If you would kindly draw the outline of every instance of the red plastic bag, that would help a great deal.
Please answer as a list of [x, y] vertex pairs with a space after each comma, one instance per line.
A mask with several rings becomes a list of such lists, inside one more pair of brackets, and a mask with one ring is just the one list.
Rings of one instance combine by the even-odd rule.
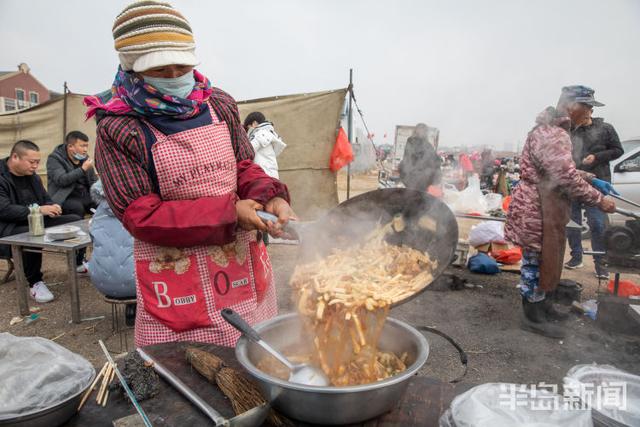
[[502, 264], [516, 264], [521, 261], [522, 255], [521, 248], [517, 247], [499, 251], [495, 252], [492, 252], [491, 255], [496, 261]]
[[509, 196], [507, 196], [503, 199], [502, 208], [502, 209], [505, 213], [508, 212], [512, 196], [511, 198], [510, 194]]
[[330, 158], [330, 168], [334, 173], [353, 161], [354, 157], [351, 145], [343, 128], [341, 126]]
[[[619, 280], [618, 296], [624, 297], [635, 296], [640, 296], [640, 285], [637, 284], [629, 280]], [[608, 289], [609, 293], [613, 294], [614, 288], [614, 284], [615, 284], [614, 280], [610, 280], [608, 285]]]

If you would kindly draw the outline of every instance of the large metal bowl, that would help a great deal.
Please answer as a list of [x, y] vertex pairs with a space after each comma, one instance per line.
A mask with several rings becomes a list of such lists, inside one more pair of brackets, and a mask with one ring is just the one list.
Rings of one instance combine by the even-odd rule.
[[[301, 421], [317, 424], [345, 424], [361, 422], [378, 416], [391, 410], [399, 401], [407, 387], [409, 380], [426, 362], [430, 348], [425, 337], [413, 327], [401, 321], [388, 318], [383, 328], [379, 343], [379, 350], [392, 351], [397, 354], [408, 353], [407, 370], [385, 380], [363, 385], [343, 387], [325, 387], [307, 386], [278, 379], [258, 369], [255, 365], [265, 357], [271, 357], [258, 346], [242, 336], [238, 342], [235, 350], [237, 359], [256, 381], [266, 399], [276, 408], [288, 417]], [[266, 342], [280, 350], [297, 346], [308, 336], [297, 314], [293, 313], [273, 318], [254, 327]]]

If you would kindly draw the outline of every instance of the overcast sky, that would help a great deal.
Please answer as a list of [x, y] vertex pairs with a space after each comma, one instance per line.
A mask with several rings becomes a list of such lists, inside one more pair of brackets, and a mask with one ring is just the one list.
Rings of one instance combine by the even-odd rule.
[[[238, 100], [347, 87], [349, 67], [354, 69], [355, 94], [378, 143], [386, 131], [391, 141], [395, 125], [423, 122], [441, 129], [441, 144], [450, 145], [490, 144], [501, 148], [506, 144], [522, 143], [539, 110], [556, 102], [562, 85], [585, 84], [596, 89], [596, 98], [608, 105], [595, 112], [614, 125], [623, 140], [640, 134], [640, 0], [548, 0], [386, 1], [332, 0], [209, 1], [183, 0], [171, 2], [188, 18], [194, 31], [201, 71]], [[110, 87], [118, 63], [110, 31], [115, 17], [129, 1], [57, 0], [0, 0], [0, 71], [14, 70], [19, 62], [27, 62], [35, 76], [52, 90], [61, 91], [65, 79], [73, 92], [95, 93]]]

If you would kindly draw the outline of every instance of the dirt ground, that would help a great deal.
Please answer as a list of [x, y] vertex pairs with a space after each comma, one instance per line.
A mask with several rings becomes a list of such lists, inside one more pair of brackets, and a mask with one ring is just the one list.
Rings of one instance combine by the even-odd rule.
[[[413, 300], [392, 310], [391, 316], [405, 321], [415, 326], [432, 326], [449, 335], [461, 345], [469, 357], [468, 372], [463, 381], [472, 383], [501, 382], [561, 384], [564, 375], [573, 365], [593, 362], [610, 364], [640, 375], [640, 338], [602, 331], [589, 317], [573, 315], [567, 322], [568, 337], [562, 341], [545, 338], [520, 330], [521, 311], [517, 286], [519, 275], [512, 273], [501, 273], [495, 276], [474, 275], [465, 269], [450, 267], [446, 272], [466, 278], [471, 284], [483, 286], [457, 291], [449, 290], [446, 278], [441, 278], [431, 285], [428, 290]], [[85, 276], [79, 281], [82, 318], [105, 317], [76, 325], [70, 323], [69, 290], [66, 282], [64, 257], [47, 254], [44, 261], [45, 281], [54, 285], [50, 287], [56, 298], [52, 303], [39, 305], [31, 302], [31, 306], [40, 308], [40, 319], [30, 324], [23, 322], [10, 326], [11, 319], [18, 315], [15, 282], [0, 285], [0, 331], [22, 336], [39, 336], [55, 340], [60, 344], [84, 356], [97, 366], [105, 361], [97, 343], [102, 338], [112, 352], [120, 352], [119, 336], [112, 336], [111, 309]], [[463, 371], [457, 351], [446, 341], [438, 336], [426, 333], [430, 346], [429, 358], [421, 374], [449, 381], [459, 376]], [[271, 245], [269, 249], [274, 267], [278, 292], [278, 302], [281, 313], [292, 311], [291, 294], [287, 284], [296, 262], [297, 247], [289, 245]], [[595, 297], [599, 285], [593, 274], [593, 263], [585, 258], [585, 268], [571, 272], [565, 271], [564, 277], [574, 279], [584, 285], [583, 300]], [[365, 175], [352, 178], [352, 195], [376, 188], [376, 175]], [[132, 346], [132, 331], [128, 331], [129, 350]], [[339, 176], [339, 185], [343, 188], [344, 176]], [[632, 280], [640, 281], [636, 276]]]

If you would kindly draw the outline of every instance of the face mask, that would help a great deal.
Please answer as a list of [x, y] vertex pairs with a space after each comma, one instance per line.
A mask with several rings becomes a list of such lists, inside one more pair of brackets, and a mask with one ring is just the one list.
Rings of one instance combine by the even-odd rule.
[[74, 153], [73, 156], [75, 159], [81, 161], [87, 158], [88, 156], [85, 154]]
[[174, 96], [180, 98], [186, 98], [192, 91], [195, 85], [195, 80], [194, 73], [190, 71], [182, 76], [175, 78], [163, 78], [144, 76], [144, 81], [159, 90], [162, 94]]

